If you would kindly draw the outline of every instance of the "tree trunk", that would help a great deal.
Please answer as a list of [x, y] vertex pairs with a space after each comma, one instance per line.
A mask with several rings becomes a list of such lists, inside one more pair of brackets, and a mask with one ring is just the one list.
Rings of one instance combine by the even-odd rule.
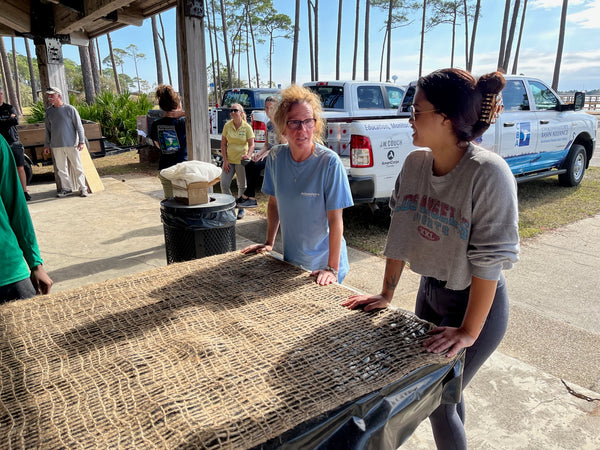
[[504, 73], [507, 73], [511, 51], [512, 49], [512, 43], [514, 39], [514, 35], [516, 27], [516, 24], [519, 12], [520, 6], [520, 0], [516, 0], [513, 9], [513, 13], [507, 42], [506, 47], [504, 61], [503, 66]]
[[355, 29], [354, 50], [353, 59], [352, 80], [356, 80], [357, 64], [358, 42], [359, 24], [360, 4], [360, 0], [356, 0], [356, 6]]
[[369, 81], [369, 42], [370, 8], [370, 0], [366, 0], [365, 7], [365, 19], [364, 42], [363, 77], [365, 81]]
[[90, 61], [88, 49], [82, 46], [78, 46], [81, 67], [83, 78], [83, 82], [85, 94], [86, 103], [92, 104], [94, 100], [94, 95], [93, 78]]
[[558, 86], [559, 80], [564, 40], [566, 25], [566, 18], [568, 6], [568, 0], [563, 0], [561, 16], [559, 36], [557, 51], [552, 84], [552, 88], [556, 91], [558, 90]]
[[223, 0], [220, 0], [220, 4], [222, 24], [223, 39], [224, 43], [226, 62], [227, 64], [229, 88], [233, 87], [232, 68], [232, 62], [230, 59], [229, 49], [228, 46], [227, 27], [226, 14]]
[[153, 39], [155, 58], [156, 63], [157, 79], [158, 85], [163, 84], [163, 75], [162, 62], [161, 58], [159, 41], [157, 25], [156, 17], [155, 15], [151, 17], [151, 24]]
[[521, 42], [524, 25], [525, 15], [526, 11], [527, 3], [528, 0], [524, 0], [524, 4], [523, 11], [521, 17], [521, 21], [519, 34], [516, 48], [512, 71], [512, 75], [517, 73], [518, 62]]
[[421, 37], [420, 50], [419, 61], [419, 66], [418, 77], [420, 78], [422, 74], [422, 67], [424, 48], [424, 38], [425, 28], [426, 14], [427, 0], [423, 0], [423, 9], [422, 18]]
[[8, 97], [8, 102], [14, 106], [20, 114], [19, 108], [17, 102], [17, 98], [13, 82], [12, 73], [4, 41], [4, 39], [0, 36], [0, 54], [2, 61], [4, 72], [4, 79], [6, 84]]
[[0, 70], [2, 78], [2, 87], [4, 91], [6, 94], [6, 100], [10, 103], [8, 87], [7, 87], [5, 70], [4, 67], [3, 58], [1, 54], [0, 55]]
[[450, 67], [453, 68], [454, 66], [454, 60], [455, 46], [456, 26], [456, 22], [457, 12], [455, 9], [452, 24], [452, 31], [451, 52], [451, 60]]
[[217, 91], [218, 95], [216, 101], [217, 105], [219, 103], [222, 91], [221, 72], [220, 65], [219, 50], [216, 27], [215, 14], [214, 0], [211, 0], [214, 34], [215, 49], [217, 65], [217, 77], [218, 87]]
[[98, 64], [96, 58], [96, 52], [95, 47], [94, 40], [89, 40], [89, 44], [87, 49], [88, 51], [91, 69], [93, 79], [93, 83], [95, 95], [101, 94], [101, 89], [100, 78], [98, 70]]
[[98, 62], [98, 69], [100, 74], [103, 74], [102, 64], [102, 60], [100, 51], [98, 39], [96, 37], [94, 40], [97, 54]]
[[314, 13], [314, 8], [312, 4], [311, 0], [307, 0], [308, 22], [309, 44], [309, 53], [311, 76], [311, 81], [315, 81], [314, 60], [314, 52], [313, 33], [312, 16]]
[[387, 46], [386, 69], [386, 82], [389, 82], [391, 79], [391, 62], [392, 40], [392, 17], [394, 0], [390, 0], [389, 3], [388, 15], [387, 32]]
[[500, 46], [497, 66], [499, 70], [502, 70], [504, 63], [505, 49], [506, 43], [506, 39], [508, 24], [508, 20], [510, 9], [510, 0], [506, 0], [504, 14], [502, 29]]
[[474, 47], [476, 34], [480, 10], [480, 6], [481, 0], [477, 0], [474, 19], [473, 23], [473, 27], [471, 35], [471, 42], [470, 46], [469, 59], [467, 69], [470, 73], [472, 71], [473, 61]]
[[[255, 38], [254, 31], [252, 23], [251, 17], [249, 14], [250, 35], [251, 34], [252, 41], [253, 55], [255, 68], [256, 78], [256, 86], [260, 89], [259, 68], [257, 61], [257, 58]], [[250, 0], [248, 0], [248, 10], [250, 5]]]
[[319, 11], [318, 13], [319, 5], [319, 0], [315, 0], [314, 15], [314, 23], [315, 55], [315, 80], [319, 80]]
[[463, 9], [465, 32], [465, 67], [468, 67], [469, 55], [469, 47], [468, 26], [468, 17], [467, 0], [463, 0], [463, 5], [464, 9]]
[[22, 115], [22, 104], [20, 92], [20, 88], [18, 67], [16, 53], [15, 37], [11, 37], [12, 51], [14, 72], [13, 75], [14, 75], [15, 89], [17, 102], [12, 106], [15, 106], [20, 115]]
[[387, 26], [386, 29], [384, 33], [384, 39], [382, 45], [381, 55], [380, 62], [380, 70], [379, 79], [380, 83], [382, 81], [383, 69], [383, 62], [385, 51], [386, 44], [388, 36], [387, 33]]
[[297, 66], [298, 50], [299, 39], [300, 23], [300, 0], [295, 0], [295, 16], [294, 27], [293, 50], [292, 58], [291, 77], [291, 82], [293, 85], [296, 81]]
[[33, 61], [31, 57], [31, 53], [28, 39], [24, 37], [24, 43], [28, 62], [28, 66], [30, 75], [30, 81], [32, 93], [32, 99], [33, 103], [37, 102], [38, 100], [36, 84], [35, 73], [33, 65]]
[[118, 94], [121, 94], [121, 88], [114, 56], [112, 45], [112, 41], [110, 35], [110, 33], [106, 33], [109, 49], [109, 53], [111, 60], [112, 67], [115, 80], [116, 88]]
[[[161, 35], [159, 36], [161, 40], [165, 57], [165, 61], [166, 63], [168, 76], [169, 80], [169, 83], [172, 87], [172, 79], [171, 75], [169, 59], [166, 46], [165, 39], [164, 25], [163, 24], [161, 14], [158, 14], [160, 26], [161, 26]], [[213, 20], [214, 18], [214, 9], [213, 11]]]
[[211, 23], [208, 0], [205, 0], [206, 17], [209, 37], [209, 41], [211, 54], [211, 64], [212, 70], [213, 88], [214, 102], [216, 105], [219, 101], [218, 96], [216, 76], [215, 67], [215, 62], [213, 42], [213, 35], [211, 29]]
[[250, 59], [249, 38], [249, 12], [247, 8], [246, 9], [246, 61], [247, 65], [248, 81], [248, 87], [250, 88], [252, 87], [251, 80]]
[[340, 73], [341, 51], [341, 40], [342, 18], [342, 8], [343, 0], [339, 0], [338, 7], [338, 20], [337, 33], [336, 56], [336, 80], [340, 80]]

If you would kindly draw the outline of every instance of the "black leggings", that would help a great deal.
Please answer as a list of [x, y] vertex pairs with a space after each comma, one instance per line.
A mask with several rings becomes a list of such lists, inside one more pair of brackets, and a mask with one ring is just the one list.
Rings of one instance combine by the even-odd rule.
[[[444, 283], [430, 277], [422, 277], [417, 297], [415, 311], [418, 317], [441, 326], [459, 327], [462, 323], [468, 301], [470, 288], [460, 291], [456, 291], [444, 288]], [[486, 321], [478, 338], [471, 347], [466, 348], [462, 388], [465, 388], [478, 370], [494, 351], [502, 340], [507, 328], [509, 311], [508, 298], [504, 277], [500, 276], [495, 297]], [[467, 449], [467, 442], [464, 427], [465, 417], [464, 396], [459, 404], [441, 404], [429, 417], [435, 440], [438, 449]]]
[[246, 188], [244, 192], [244, 196], [254, 198], [257, 187], [260, 179], [260, 175], [261, 171], [265, 168], [266, 163], [265, 159], [257, 162], [251, 161], [245, 166], [246, 180]]
[[36, 290], [33, 285], [30, 278], [25, 278], [23, 280], [6, 285], [0, 287], [0, 303], [4, 303], [8, 301], [20, 299], [25, 299], [33, 297], [37, 294]]

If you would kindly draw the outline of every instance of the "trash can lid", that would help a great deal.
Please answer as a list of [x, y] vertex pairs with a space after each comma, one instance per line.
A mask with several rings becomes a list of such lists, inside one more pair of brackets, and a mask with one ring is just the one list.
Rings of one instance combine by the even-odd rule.
[[197, 213], [201, 214], [224, 211], [235, 208], [235, 199], [232, 195], [216, 193], [209, 194], [210, 201], [207, 203], [195, 205], [186, 205], [173, 199], [166, 199], [161, 201], [161, 208], [170, 213], [183, 212], [183, 214], [193, 214]]

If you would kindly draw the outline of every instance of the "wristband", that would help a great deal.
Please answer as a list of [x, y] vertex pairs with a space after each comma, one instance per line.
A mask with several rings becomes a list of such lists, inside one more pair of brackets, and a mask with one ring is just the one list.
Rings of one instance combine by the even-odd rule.
[[328, 265], [325, 270], [331, 272], [335, 277], [337, 281], [338, 278], [338, 271], [336, 270], [332, 267]]

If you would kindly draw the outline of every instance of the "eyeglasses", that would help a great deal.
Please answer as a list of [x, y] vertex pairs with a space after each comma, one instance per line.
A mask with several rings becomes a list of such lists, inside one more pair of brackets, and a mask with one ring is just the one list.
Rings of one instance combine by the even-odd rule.
[[235, 109], [230, 109], [230, 113], [239, 113], [240, 111], [241, 110]]
[[310, 130], [314, 128], [316, 123], [316, 119], [312, 118], [308, 119], [306, 119], [302, 121], [300, 120], [290, 120], [286, 122], [287, 126], [292, 130], [299, 130], [303, 125], [305, 129]]
[[416, 119], [416, 115], [421, 114], [432, 112], [439, 112], [439, 110], [437, 109], [433, 109], [422, 111], [416, 111], [414, 105], [411, 105], [410, 108], [410, 119], [414, 121]]

